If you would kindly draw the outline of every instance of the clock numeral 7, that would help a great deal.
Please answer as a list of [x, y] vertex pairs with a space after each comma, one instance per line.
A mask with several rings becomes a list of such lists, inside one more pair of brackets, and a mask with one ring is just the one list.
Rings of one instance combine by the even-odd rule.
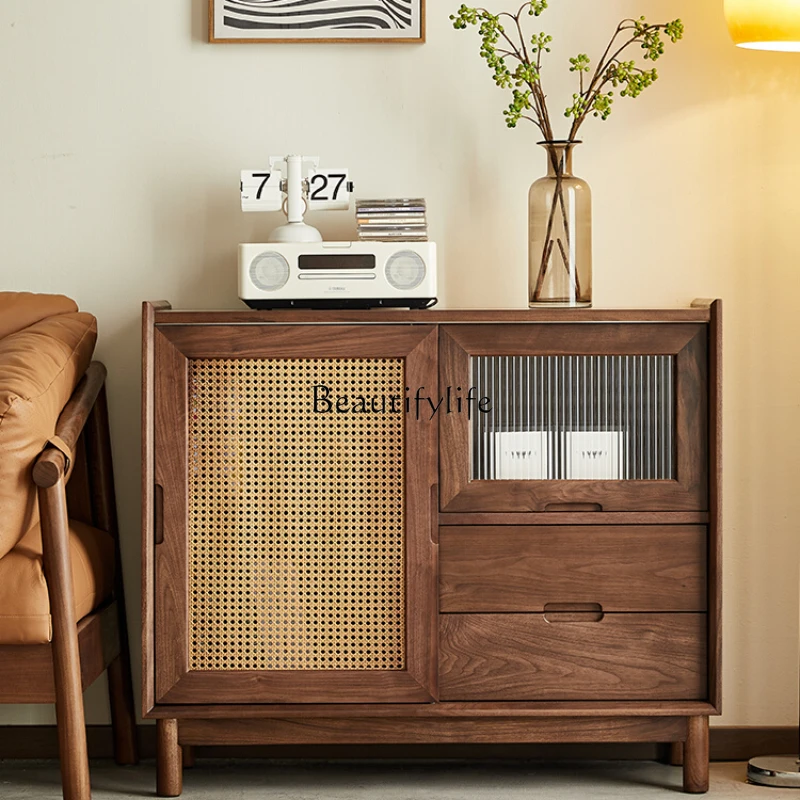
[[262, 192], [271, 177], [271, 173], [252, 173], [253, 178], [261, 178], [263, 179], [257, 191], [256, 196], [256, 200], [261, 200]]

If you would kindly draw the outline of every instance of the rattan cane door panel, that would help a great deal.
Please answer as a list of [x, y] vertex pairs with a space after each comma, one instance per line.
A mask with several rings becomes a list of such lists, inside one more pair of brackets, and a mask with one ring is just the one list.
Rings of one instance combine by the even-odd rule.
[[[262, 357], [239, 357], [218, 329], [202, 326], [186, 344], [186, 330], [181, 331], [185, 404], [155, 405], [163, 433], [184, 456], [186, 470], [156, 471], [165, 500], [163, 562], [157, 581], [158, 595], [185, 621], [179, 643], [163, 641], [177, 630], [176, 620], [157, 614], [157, 690], [161, 702], [401, 702], [430, 700], [433, 696], [435, 588], [430, 492], [435, 480], [436, 424], [408, 418], [394, 398], [402, 398], [409, 384], [436, 388], [435, 337], [430, 328], [404, 329], [400, 348], [395, 334], [387, 356], [375, 340], [359, 352], [337, 348], [335, 331], [320, 327], [296, 327], [293, 337], [277, 336], [274, 348], [260, 330]], [[306, 358], [286, 357], [281, 341], [302, 339]], [[168, 497], [174, 493], [182, 496], [185, 519], [170, 518]], [[175, 363], [175, 344], [164, 343], [164, 364]], [[211, 358], [215, 337], [220, 345]], [[176, 595], [186, 598], [182, 609]]]
[[403, 396], [405, 384], [402, 358], [386, 359], [202, 359], [189, 361], [189, 575], [191, 644], [189, 663], [190, 670], [401, 670], [405, 667], [404, 570], [404, 414], [318, 412], [299, 387], [325, 387], [335, 396]]

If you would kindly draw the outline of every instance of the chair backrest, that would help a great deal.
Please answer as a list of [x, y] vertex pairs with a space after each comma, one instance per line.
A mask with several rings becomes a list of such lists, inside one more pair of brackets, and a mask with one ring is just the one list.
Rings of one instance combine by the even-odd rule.
[[74, 302], [62, 296], [2, 292], [0, 296], [0, 558], [7, 554], [38, 520], [36, 489], [31, 476], [32, 467], [38, 455], [54, 435], [59, 415], [91, 360], [96, 340], [96, 320], [91, 314], [78, 312]]
[[24, 292], [0, 292], [0, 339], [29, 327], [34, 324], [50, 317], [63, 314], [74, 313], [79, 310], [77, 304], [68, 297], [61, 295], [49, 295]]

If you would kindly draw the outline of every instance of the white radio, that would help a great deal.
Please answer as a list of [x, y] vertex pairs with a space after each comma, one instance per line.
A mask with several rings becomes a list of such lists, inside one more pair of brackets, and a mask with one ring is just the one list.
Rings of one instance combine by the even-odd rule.
[[288, 221], [271, 232], [267, 244], [240, 244], [239, 249], [239, 297], [253, 309], [302, 308], [368, 308], [377, 307], [426, 308], [436, 304], [436, 246], [428, 241], [382, 241], [324, 242], [319, 231], [304, 222], [304, 213], [310, 209], [349, 209], [353, 186], [347, 169], [320, 170], [318, 157], [291, 156], [271, 157], [269, 169], [242, 170], [240, 186], [242, 211], [284, 211]]
[[436, 245], [431, 242], [289, 242], [239, 245], [239, 297], [254, 309], [301, 308], [362, 308], [383, 307], [426, 308], [436, 303]]

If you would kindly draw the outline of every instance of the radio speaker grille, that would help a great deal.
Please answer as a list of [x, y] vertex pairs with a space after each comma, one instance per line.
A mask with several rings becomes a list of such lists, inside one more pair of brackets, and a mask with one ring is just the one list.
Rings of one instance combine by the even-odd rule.
[[262, 291], [274, 291], [280, 289], [287, 283], [290, 273], [289, 264], [282, 254], [275, 252], [263, 252], [252, 261], [250, 269], [250, 278], [254, 285]]
[[[190, 360], [189, 486], [190, 670], [399, 670], [405, 668], [404, 481], [404, 415], [353, 411], [360, 399], [405, 394], [403, 359], [224, 360]], [[314, 403], [314, 386], [329, 388], [333, 407]], [[348, 397], [348, 412], [336, 413], [335, 397]]]
[[412, 251], [402, 251], [392, 255], [386, 263], [385, 272], [387, 280], [392, 287], [399, 290], [412, 290], [421, 284], [426, 274], [426, 264], [419, 254]]

